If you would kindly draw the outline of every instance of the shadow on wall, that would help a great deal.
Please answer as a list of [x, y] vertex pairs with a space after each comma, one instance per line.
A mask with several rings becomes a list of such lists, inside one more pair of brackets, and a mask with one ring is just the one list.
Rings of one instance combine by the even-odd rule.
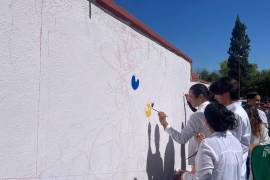
[[[186, 170], [186, 163], [185, 148], [185, 144], [181, 144], [180, 146], [181, 150], [181, 168], [182, 170]], [[182, 128], [181, 126], [182, 130], [184, 127], [184, 123], [182, 123]]]
[[151, 125], [149, 122], [148, 127], [148, 151], [147, 158], [146, 171], [148, 176], [148, 180], [171, 180], [173, 176], [174, 172], [175, 154], [174, 149], [174, 145], [173, 141], [171, 137], [169, 137], [169, 140], [166, 146], [164, 160], [164, 167], [163, 164], [163, 160], [162, 160], [159, 148], [160, 142], [160, 136], [159, 127], [157, 124], [155, 127], [155, 146], [156, 152], [154, 153], [152, 152], [151, 143]]

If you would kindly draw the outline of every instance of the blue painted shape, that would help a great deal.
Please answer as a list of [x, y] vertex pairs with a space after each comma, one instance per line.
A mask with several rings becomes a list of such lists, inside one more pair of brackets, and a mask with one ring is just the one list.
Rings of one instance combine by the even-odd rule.
[[135, 75], [133, 75], [131, 79], [131, 85], [133, 89], [133, 90], [137, 90], [139, 86], [139, 79], [136, 79]]

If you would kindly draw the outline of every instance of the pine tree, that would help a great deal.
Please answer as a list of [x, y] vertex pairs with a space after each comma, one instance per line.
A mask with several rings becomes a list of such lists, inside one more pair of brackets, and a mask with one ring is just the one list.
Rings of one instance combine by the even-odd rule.
[[[247, 91], [247, 86], [249, 82], [249, 71], [251, 67], [251, 66], [248, 61], [248, 59], [250, 47], [249, 42], [250, 44], [250, 40], [246, 32], [246, 26], [240, 20], [239, 16], [237, 16], [235, 23], [235, 25], [233, 29], [232, 34], [230, 45], [230, 47], [228, 51], [229, 56], [228, 61], [228, 76], [237, 80], [239, 80], [239, 73], [240, 75], [240, 83], [241, 93], [242, 95], [246, 93]], [[240, 73], [239, 71], [240, 68]]]

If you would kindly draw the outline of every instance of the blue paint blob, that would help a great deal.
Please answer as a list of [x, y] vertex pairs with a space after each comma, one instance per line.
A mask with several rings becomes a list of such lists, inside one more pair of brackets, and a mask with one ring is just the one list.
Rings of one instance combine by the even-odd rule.
[[135, 75], [133, 75], [131, 79], [131, 85], [133, 89], [133, 90], [137, 90], [139, 86], [139, 79], [136, 79]]

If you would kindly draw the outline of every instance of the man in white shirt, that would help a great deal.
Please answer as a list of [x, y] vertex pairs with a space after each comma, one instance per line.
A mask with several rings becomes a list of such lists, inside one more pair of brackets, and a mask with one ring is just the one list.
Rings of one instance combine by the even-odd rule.
[[243, 160], [241, 178], [242, 180], [246, 180], [247, 177], [246, 172], [246, 163], [248, 155], [248, 148], [250, 143], [251, 133], [250, 121], [246, 112], [241, 105], [241, 102], [239, 102], [239, 91], [238, 82], [235, 80], [228, 77], [223, 77], [214, 82], [210, 87], [210, 91], [215, 94], [215, 99], [220, 103], [227, 107], [227, 109], [233, 112], [238, 122], [238, 128], [232, 131], [233, 135], [239, 140], [242, 146], [243, 152]]

